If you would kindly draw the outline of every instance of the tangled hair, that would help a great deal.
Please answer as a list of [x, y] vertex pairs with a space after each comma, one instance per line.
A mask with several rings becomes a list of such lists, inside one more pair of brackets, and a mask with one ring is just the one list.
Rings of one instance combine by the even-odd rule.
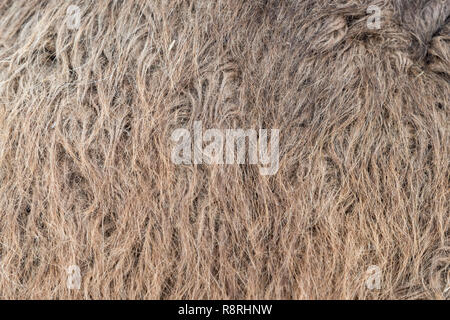
[[[450, 293], [449, 136], [450, 48], [449, 0], [235, 0], [73, 1], [5, 0], [0, 2], [0, 298], [5, 299], [182, 299], [447, 299]], [[175, 165], [171, 160], [171, 133], [177, 128], [192, 128], [194, 121], [202, 121], [204, 128], [280, 128], [279, 171], [274, 176], [260, 176], [257, 165]], [[79, 266], [82, 278], [79, 291], [67, 286], [67, 267]], [[367, 28], [370, 4], [381, 8], [381, 29]], [[66, 22], [69, 5], [79, 6], [81, 17], [79, 28], [71, 29]], [[369, 267], [378, 266], [381, 277], [380, 288], [367, 287]]]

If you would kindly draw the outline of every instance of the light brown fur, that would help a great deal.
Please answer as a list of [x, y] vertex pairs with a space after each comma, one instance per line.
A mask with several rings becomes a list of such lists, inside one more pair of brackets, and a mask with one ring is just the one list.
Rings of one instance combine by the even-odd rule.
[[[86, 298], [90, 299], [445, 299], [450, 278], [449, 141], [450, 44], [447, 1], [269, 0], [72, 1], [8, 0], [0, 2], [0, 299]], [[280, 169], [275, 176], [261, 176], [255, 165], [175, 165], [170, 161], [172, 131], [177, 128], [189, 128], [199, 119], [206, 128], [280, 128]], [[382, 6], [381, 30], [368, 30], [366, 9], [371, 3]], [[64, 22], [68, 5], [78, 5], [83, 13], [79, 30], [69, 30]], [[381, 290], [368, 290], [365, 282], [369, 265], [378, 265], [382, 272]], [[66, 288], [67, 266], [80, 265], [82, 280], [80, 291]]]

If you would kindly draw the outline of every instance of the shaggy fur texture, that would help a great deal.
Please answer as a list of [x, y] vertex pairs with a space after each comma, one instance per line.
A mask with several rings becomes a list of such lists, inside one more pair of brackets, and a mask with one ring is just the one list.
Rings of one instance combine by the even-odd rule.
[[[4, 0], [0, 2], [0, 298], [227, 299], [330, 299], [446, 299], [450, 295], [449, 137], [450, 47], [449, 1], [435, 0], [226, 0], [78, 1]], [[171, 134], [175, 128], [189, 128], [200, 119], [205, 128], [280, 128], [280, 169], [275, 176], [261, 176], [256, 165], [176, 165], [171, 162]], [[67, 266], [80, 265], [82, 280], [80, 291], [66, 288]], [[382, 272], [381, 290], [368, 290], [366, 269], [375, 264]], [[368, 5], [378, 5], [382, 8], [381, 30], [367, 28]], [[69, 4], [81, 7], [81, 26], [70, 31], [65, 20]]]

